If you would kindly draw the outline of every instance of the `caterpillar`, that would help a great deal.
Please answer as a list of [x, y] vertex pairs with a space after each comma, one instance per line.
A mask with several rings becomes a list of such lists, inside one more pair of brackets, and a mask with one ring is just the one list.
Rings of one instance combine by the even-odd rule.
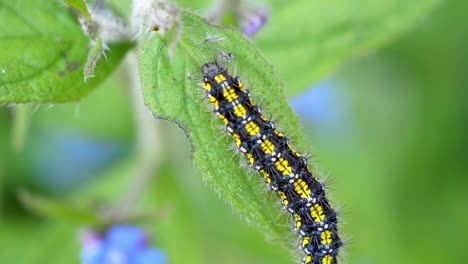
[[283, 206], [294, 220], [294, 230], [300, 235], [299, 247], [305, 254], [300, 264], [336, 264], [339, 249], [342, 245], [337, 226], [337, 214], [325, 196], [324, 187], [311, 172], [308, 168], [306, 158], [292, 148], [287, 137], [281, 132], [275, 128], [275, 124], [261, 113], [261, 109], [255, 105], [249, 92], [238, 77], [230, 75], [220, 63], [215, 61], [204, 64], [201, 68], [203, 79], [202, 85], [217, 117], [224, 122], [225, 131], [234, 138], [236, 149], [246, 157], [249, 166], [262, 174], [268, 187], [279, 195]]

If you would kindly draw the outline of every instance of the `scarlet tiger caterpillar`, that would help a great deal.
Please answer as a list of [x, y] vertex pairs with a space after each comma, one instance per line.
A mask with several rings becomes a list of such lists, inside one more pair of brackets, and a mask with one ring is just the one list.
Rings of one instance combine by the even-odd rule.
[[301, 263], [306, 264], [336, 264], [338, 251], [342, 244], [337, 227], [337, 215], [326, 198], [323, 184], [319, 182], [307, 167], [307, 159], [292, 148], [287, 137], [275, 128], [274, 123], [262, 115], [260, 108], [254, 104], [250, 94], [238, 77], [230, 75], [218, 62], [209, 62], [200, 67], [203, 75], [203, 87], [216, 115], [224, 122], [225, 131], [235, 139], [236, 149], [241, 153], [246, 156], [249, 166], [261, 173], [270, 189], [278, 193], [287, 212], [293, 215], [295, 231], [300, 235], [299, 248], [306, 254]]

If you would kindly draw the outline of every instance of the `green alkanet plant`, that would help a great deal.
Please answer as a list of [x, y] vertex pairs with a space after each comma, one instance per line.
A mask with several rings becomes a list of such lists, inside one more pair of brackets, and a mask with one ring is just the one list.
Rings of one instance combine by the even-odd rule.
[[[299, 125], [284, 96], [299, 93], [347, 59], [358, 54], [381, 47], [418, 23], [438, 4], [441, 0], [425, 0], [414, 2], [401, 0], [375, 1], [370, 0], [348, 1], [337, 0], [323, 1], [300, 0], [296, 1], [267, 0], [264, 5], [254, 6], [247, 1], [219, 1], [207, 12], [194, 12], [207, 1], [175, 1], [135, 0], [128, 9], [127, 20], [101, 1], [90, 3], [83, 0], [45, 1], [23, 0], [0, 0], [0, 103], [14, 106], [13, 111], [21, 111], [20, 104], [60, 103], [77, 101], [89, 95], [123, 60], [126, 54], [135, 57], [132, 63], [137, 91], [142, 95], [147, 109], [156, 117], [173, 121], [183, 128], [192, 146], [193, 161], [202, 173], [205, 181], [242, 215], [269, 239], [279, 241], [288, 234], [284, 218], [274, 206], [264, 206], [275, 203], [272, 196], [258, 188], [258, 179], [248, 176], [245, 169], [238, 167], [240, 158], [232, 154], [230, 141], [219, 133], [219, 127], [207, 110], [200, 86], [200, 67], [207, 62], [231, 55], [238, 72], [249, 83], [252, 96], [260, 99], [264, 111], [275, 115], [275, 121], [299, 149], [306, 150]], [[55, 215], [51, 207], [34, 204], [33, 208], [48, 215]], [[94, 225], [99, 219], [91, 215]]]

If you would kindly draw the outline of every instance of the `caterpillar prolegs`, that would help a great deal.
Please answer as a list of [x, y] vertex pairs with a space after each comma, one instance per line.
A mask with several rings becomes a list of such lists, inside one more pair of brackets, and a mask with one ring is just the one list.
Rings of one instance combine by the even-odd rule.
[[225, 129], [235, 140], [237, 150], [246, 156], [249, 166], [260, 172], [271, 190], [278, 193], [287, 212], [293, 215], [295, 231], [300, 235], [299, 247], [306, 254], [301, 263], [306, 264], [336, 264], [338, 251], [342, 243], [339, 237], [337, 227], [337, 216], [325, 195], [324, 187], [311, 172], [307, 165], [307, 159], [292, 148], [287, 137], [275, 128], [274, 123], [262, 115], [260, 108], [254, 104], [250, 94], [238, 77], [230, 75], [218, 62], [209, 62], [200, 67], [203, 75], [203, 86], [216, 114], [224, 123]]

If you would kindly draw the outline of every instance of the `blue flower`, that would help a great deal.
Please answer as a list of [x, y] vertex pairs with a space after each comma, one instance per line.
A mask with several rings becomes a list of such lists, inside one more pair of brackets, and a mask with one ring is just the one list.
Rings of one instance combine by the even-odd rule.
[[139, 254], [137, 258], [135, 263], [138, 264], [148, 264], [161, 263], [165, 263], [165, 256], [161, 251], [154, 249], [150, 248], [146, 248]]
[[146, 235], [139, 227], [128, 225], [119, 225], [109, 228], [105, 234], [101, 234], [91, 231], [87, 231], [82, 233], [80, 238], [82, 246], [80, 256], [81, 264], [164, 264], [166, 257], [162, 252], [156, 249], [149, 247], [147, 242], [148, 240]]
[[241, 20], [243, 34], [244, 33], [247, 37], [251, 38], [267, 23], [269, 16], [269, 11], [266, 7], [262, 6], [248, 11], [247, 10], [247, 14], [245, 14]]

